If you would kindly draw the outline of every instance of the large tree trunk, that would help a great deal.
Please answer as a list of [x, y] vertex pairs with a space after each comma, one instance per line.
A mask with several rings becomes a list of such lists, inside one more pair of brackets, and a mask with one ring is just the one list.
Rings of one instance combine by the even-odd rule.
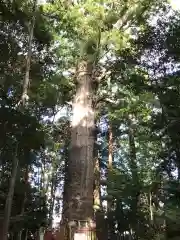
[[93, 219], [93, 196], [94, 174], [94, 146], [95, 140], [94, 127], [95, 129], [94, 111], [92, 107], [93, 90], [92, 87], [92, 64], [82, 60], [78, 67], [77, 76], [77, 88], [76, 93], [73, 104], [73, 111], [72, 128], [70, 150], [70, 155], [68, 160], [66, 186], [66, 202], [64, 205], [63, 218], [67, 220], [69, 223], [73, 221], [86, 222]]

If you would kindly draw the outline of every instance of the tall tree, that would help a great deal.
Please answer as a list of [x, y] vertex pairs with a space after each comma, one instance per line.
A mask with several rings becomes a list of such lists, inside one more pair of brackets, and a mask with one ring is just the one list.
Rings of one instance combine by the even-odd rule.
[[[13, 166], [11, 179], [10, 183], [9, 190], [6, 201], [4, 216], [4, 219], [2, 233], [2, 239], [5, 240], [8, 238], [8, 232], [10, 217], [11, 213], [12, 203], [14, 192], [15, 185], [18, 168], [19, 161], [17, 153], [19, 150], [19, 146], [18, 142], [16, 143], [15, 144], [15, 148], [13, 162]], [[29, 32], [28, 47], [28, 51], [26, 61], [26, 67], [24, 80], [23, 87], [22, 98], [21, 96], [22, 106], [26, 105], [25, 104], [26, 99], [27, 101], [27, 93], [29, 82], [29, 77], [31, 60], [32, 46], [32, 42], [34, 29], [35, 23], [35, 18], [37, 3], [37, 1], [35, 0], [33, 6], [33, 18], [31, 22], [29, 24]], [[24, 211], [24, 206], [22, 206], [22, 214]], [[21, 233], [20, 231], [19, 239], [21, 239]]]

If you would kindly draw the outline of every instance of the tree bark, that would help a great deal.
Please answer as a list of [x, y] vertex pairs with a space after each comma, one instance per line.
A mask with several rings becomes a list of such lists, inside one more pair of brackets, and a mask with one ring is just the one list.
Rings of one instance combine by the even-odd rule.
[[64, 218], [66, 218], [68, 222], [77, 221], [81, 221], [85, 222], [93, 219], [93, 203], [94, 169], [94, 152], [95, 136], [94, 132], [95, 128], [94, 111], [92, 107], [93, 90], [92, 85], [92, 64], [82, 60], [78, 67], [77, 74], [77, 88], [75, 97], [73, 103], [73, 108], [72, 129], [71, 136], [70, 151], [67, 168], [68, 182], [66, 185], [66, 197], [67, 201], [64, 205]]
[[101, 175], [100, 177], [101, 172], [100, 174], [100, 168], [99, 159], [97, 156], [95, 159], [95, 166], [94, 173], [95, 181], [94, 185], [95, 183], [94, 190], [94, 206], [95, 210], [100, 211], [98, 210], [102, 210], [102, 206], [101, 191], [100, 179]]
[[16, 144], [16, 148], [15, 150], [13, 162], [12, 175], [10, 180], [10, 184], [8, 194], [6, 200], [5, 208], [4, 213], [3, 227], [2, 230], [2, 240], [7, 240], [8, 238], [8, 232], [10, 220], [12, 204], [14, 193], [15, 184], [16, 180], [17, 173], [19, 160], [18, 160], [17, 156], [18, 148], [18, 144]]
[[[109, 191], [111, 187], [110, 185], [111, 183], [111, 179], [113, 159], [113, 135], [111, 123], [109, 123], [108, 140], [108, 155], [107, 172], [107, 193], [108, 197], [107, 204], [107, 211], [108, 219], [109, 219], [112, 206], [112, 202], [111, 197]], [[110, 227], [108, 223], [108, 225], [108, 229], [107, 234], [111, 239], [112, 235], [111, 237]]]
[[133, 211], [133, 217], [135, 220], [134, 225], [135, 223], [135, 233], [137, 239], [138, 237], [139, 225], [137, 221], [138, 217], [137, 215], [138, 211], [139, 198], [140, 194], [139, 183], [138, 168], [137, 164], [136, 151], [135, 141], [133, 124], [132, 121], [131, 116], [129, 116], [128, 121], [128, 127], [129, 145], [129, 153], [130, 157], [129, 164], [131, 171], [132, 175], [133, 187], [133, 195], [132, 207], [131, 207]]
[[149, 195], [149, 205], [150, 217], [150, 221], [151, 225], [153, 225], [154, 219], [153, 207], [152, 202], [152, 193], [150, 190]]
[[129, 164], [131, 169], [132, 175], [132, 177], [135, 183], [138, 183], [139, 182], [138, 177], [138, 171], [136, 156], [136, 150], [134, 134], [134, 130], [132, 125], [132, 121], [129, 116], [128, 123], [128, 128], [129, 142], [130, 164]]
[[[15, 184], [18, 168], [19, 161], [17, 155], [18, 148], [18, 144], [17, 142], [16, 147], [15, 156], [13, 160], [14, 167], [13, 168], [12, 173], [9, 190], [8, 195], [6, 200], [4, 216], [2, 240], [7, 240], [8, 236], [8, 231], [10, 219], [12, 204], [14, 192]], [[21, 99], [17, 105], [17, 107], [19, 110], [21, 106], [24, 107], [25, 103], [28, 99], [27, 98], [27, 92], [29, 85], [29, 79], [30, 69], [32, 50], [32, 43], [34, 31], [35, 21], [35, 16], [37, 4], [37, 0], [34, 0], [33, 11], [34, 14], [33, 15], [32, 21], [30, 24], [29, 34], [28, 45], [28, 51], [26, 61], [26, 66], [25, 75], [23, 83], [23, 88], [22, 92]]]
[[98, 240], [106, 240], [107, 238], [107, 229], [106, 222], [104, 217], [104, 213], [102, 204], [101, 189], [101, 183], [100, 185], [101, 176], [100, 161], [99, 163], [98, 153], [96, 153], [95, 162], [95, 169], [94, 174], [95, 178], [94, 195], [94, 205], [96, 221], [96, 235]]
[[25, 236], [24, 240], [27, 240], [28, 238], [28, 229], [26, 229], [25, 232]]
[[[112, 171], [113, 157], [113, 137], [112, 128], [111, 124], [109, 124], [109, 128], [108, 141], [108, 157], [107, 172], [107, 180], [109, 184], [111, 176]], [[110, 212], [111, 210], [111, 202], [113, 202], [109, 199], [108, 198], [107, 205], [107, 211]], [[107, 186], [107, 193], [109, 196], [109, 186]]]
[[[25, 207], [27, 198], [27, 192], [26, 192], [28, 184], [29, 174], [29, 167], [30, 166], [26, 165], [24, 171], [24, 187], [25, 191], [24, 189], [24, 194], [22, 203], [20, 215], [23, 215], [25, 211]], [[18, 234], [17, 240], [21, 240], [23, 231], [23, 228]]]
[[51, 195], [50, 199], [51, 197], [50, 201], [49, 214], [49, 227], [52, 228], [53, 226], [53, 213], [55, 202], [55, 195], [57, 184], [57, 166], [56, 159], [53, 159], [52, 168], [51, 186], [51, 190], [50, 197]]
[[32, 45], [34, 34], [34, 30], [36, 17], [37, 1], [38, 0], [34, 0], [33, 11], [33, 16], [31, 21], [29, 25], [29, 31], [28, 46], [28, 50], [26, 60], [26, 66], [25, 75], [23, 83], [23, 89], [21, 97], [21, 102], [23, 106], [27, 100], [29, 99], [28, 95], [28, 91], [30, 79], [30, 71], [31, 61], [32, 49]]

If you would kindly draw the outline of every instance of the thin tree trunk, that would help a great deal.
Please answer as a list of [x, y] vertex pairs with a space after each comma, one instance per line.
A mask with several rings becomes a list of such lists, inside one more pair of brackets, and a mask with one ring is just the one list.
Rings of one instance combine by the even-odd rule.
[[[52, 228], [53, 222], [53, 213], [55, 201], [55, 194], [57, 182], [57, 166], [56, 162], [54, 162], [53, 163], [52, 175], [51, 184], [51, 195], [50, 193], [51, 199], [49, 211], [49, 227]], [[54, 161], [54, 159], [52, 160]]]
[[27, 240], [28, 238], [28, 229], [26, 229], [25, 232], [25, 236], [24, 240]]
[[150, 190], [149, 197], [149, 204], [150, 218], [150, 223], [153, 224], [154, 220], [153, 208], [152, 201], [152, 193]]
[[64, 169], [64, 182], [63, 197], [63, 204], [62, 219], [61, 224], [64, 224], [66, 222], [66, 218], [64, 212], [65, 214], [66, 210], [68, 207], [67, 203], [68, 199], [68, 190], [67, 192], [68, 188], [69, 179], [68, 164], [68, 149], [69, 143], [66, 142], [65, 144], [64, 159], [65, 164]]
[[94, 206], [95, 210], [101, 210], [102, 208], [101, 190], [100, 179], [100, 166], [98, 157], [96, 157], [95, 160], [95, 170], [94, 174], [95, 178], [94, 195]]
[[130, 227], [129, 234], [129, 240], [133, 240], [133, 236], [132, 229]]
[[137, 221], [138, 217], [137, 215], [138, 211], [139, 197], [140, 193], [139, 184], [138, 167], [137, 165], [136, 150], [134, 134], [134, 130], [132, 122], [131, 116], [129, 116], [128, 121], [128, 127], [129, 145], [130, 160], [129, 163], [132, 175], [133, 187], [133, 194], [132, 209], [134, 213], [133, 215], [134, 215], [133, 217], [135, 221], [134, 224], [135, 224], [136, 232], [135, 231], [136, 239], [138, 234], [139, 229], [139, 225]]
[[46, 176], [45, 178], [46, 172], [46, 163], [45, 159], [46, 157], [43, 151], [41, 153], [41, 165], [40, 176], [41, 174], [40, 183], [40, 188], [41, 204], [41, 209], [42, 211], [44, 207], [44, 203], [46, 195], [48, 189], [49, 183], [50, 182], [46, 181]]
[[38, 234], [39, 236], [39, 240], [43, 240], [44, 238], [44, 234], [45, 236], [44, 232], [44, 228], [40, 227], [39, 230]]
[[68, 230], [67, 223], [68, 219], [66, 219], [67, 214], [66, 213], [67, 209], [68, 211], [68, 203], [67, 205], [68, 199], [68, 188], [69, 180], [68, 163], [68, 154], [69, 138], [66, 139], [64, 149], [64, 160], [65, 164], [64, 169], [64, 178], [63, 201], [62, 218], [60, 224], [60, 228], [59, 232], [60, 240], [62, 237], [62, 240], [67, 239], [68, 235]]
[[[4, 216], [3, 229], [2, 240], [7, 240], [8, 236], [8, 232], [10, 219], [12, 204], [14, 192], [15, 184], [18, 168], [19, 161], [17, 156], [18, 146], [18, 142], [16, 148], [15, 156], [13, 161], [14, 165], [12, 172], [12, 174], [10, 184], [8, 195], [6, 200]], [[34, 30], [35, 22], [35, 16], [37, 4], [37, 0], [34, 1], [33, 10], [33, 16], [32, 21], [30, 25], [29, 37], [28, 42], [28, 52], [26, 60], [26, 67], [24, 80], [23, 85], [23, 89], [21, 99], [17, 106], [19, 109], [22, 105], [23, 108], [25, 104], [25, 101], [29, 100], [27, 98], [27, 93], [29, 85], [29, 79], [30, 69], [32, 50], [32, 43]]]
[[[108, 157], [107, 172], [107, 179], [108, 183], [110, 183], [111, 173], [112, 175], [113, 161], [113, 137], [112, 128], [111, 124], [109, 124], [109, 128], [108, 141]], [[108, 214], [111, 210], [111, 201], [112, 203], [111, 199], [108, 199], [107, 204], [107, 208]], [[109, 196], [109, 186], [107, 189], [107, 193]]]
[[102, 205], [101, 190], [101, 186], [100, 181], [101, 179], [100, 164], [98, 156], [98, 154], [95, 155], [98, 157], [95, 157], [95, 170], [94, 174], [95, 178], [94, 195], [94, 205], [96, 220], [96, 235], [98, 240], [105, 240], [107, 236], [107, 228], [105, 225], [104, 213]]
[[[100, 184], [101, 177], [100, 160], [99, 155], [99, 153], [96, 142], [94, 148], [94, 157], [95, 161], [93, 162], [95, 162], [94, 169], [94, 206], [95, 212], [100, 211], [102, 211], [102, 206], [101, 189], [101, 182]], [[97, 142], [97, 137], [96, 140]]]
[[[111, 123], [109, 123], [108, 140], [108, 155], [107, 172], [107, 193], [108, 197], [107, 204], [107, 211], [108, 219], [109, 219], [112, 206], [112, 202], [109, 190], [110, 190], [111, 186], [111, 177], [113, 165], [113, 136]], [[110, 232], [111, 225], [110, 227], [108, 223], [107, 235], [111, 238], [112, 237], [111, 235], [111, 230]]]
[[10, 220], [12, 204], [14, 193], [14, 191], [16, 179], [17, 174], [18, 166], [19, 161], [17, 156], [18, 148], [18, 144], [17, 142], [14, 155], [12, 171], [12, 175], [11, 176], [9, 189], [8, 194], [6, 200], [4, 215], [3, 225], [2, 232], [2, 240], [7, 240], [8, 238], [8, 232]]
[[[25, 169], [24, 176], [24, 189], [25, 189], [22, 203], [20, 215], [22, 215], [23, 217], [25, 210], [25, 206], [27, 198], [27, 191], [26, 193], [28, 183], [29, 173], [29, 169], [28, 164]], [[22, 236], [23, 230], [20, 230], [18, 234], [18, 236], [17, 240], [21, 240]]]
[[75, 98], [73, 104], [73, 109], [72, 130], [71, 135], [70, 154], [68, 162], [68, 173], [69, 181], [67, 189], [67, 200], [66, 209], [64, 209], [64, 216], [71, 224], [73, 220], [83, 223], [93, 219], [93, 207], [94, 165], [94, 148], [95, 138], [94, 133], [95, 127], [94, 114], [94, 110], [92, 107], [92, 99], [93, 95], [92, 82], [92, 64], [82, 60], [78, 67], [77, 77], [78, 85]]
[[134, 135], [134, 130], [132, 125], [132, 121], [129, 117], [128, 124], [128, 126], [129, 130], [128, 128], [129, 133], [128, 131], [129, 139], [129, 144], [130, 160], [130, 166], [132, 174], [133, 179], [135, 182], [135, 184], [139, 182], [138, 175], [138, 171], [136, 155], [136, 151]]
[[32, 45], [34, 34], [34, 30], [36, 18], [37, 0], [34, 0], [33, 12], [33, 16], [31, 22], [30, 21], [29, 32], [28, 47], [28, 51], [26, 59], [26, 66], [25, 75], [23, 83], [23, 89], [21, 97], [21, 102], [23, 106], [27, 100], [29, 99], [28, 95], [28, 91], [30, 80], [30, 71], [31, 61], [32, 49]]

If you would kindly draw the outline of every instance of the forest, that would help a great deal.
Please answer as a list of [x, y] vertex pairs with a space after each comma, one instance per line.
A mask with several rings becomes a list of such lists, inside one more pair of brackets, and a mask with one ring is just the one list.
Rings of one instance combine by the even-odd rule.
[[180, 240], [180, 10], [174, 9], [169, 0], [0, 0], [0, 207], [0, 240], [86, 240]]

